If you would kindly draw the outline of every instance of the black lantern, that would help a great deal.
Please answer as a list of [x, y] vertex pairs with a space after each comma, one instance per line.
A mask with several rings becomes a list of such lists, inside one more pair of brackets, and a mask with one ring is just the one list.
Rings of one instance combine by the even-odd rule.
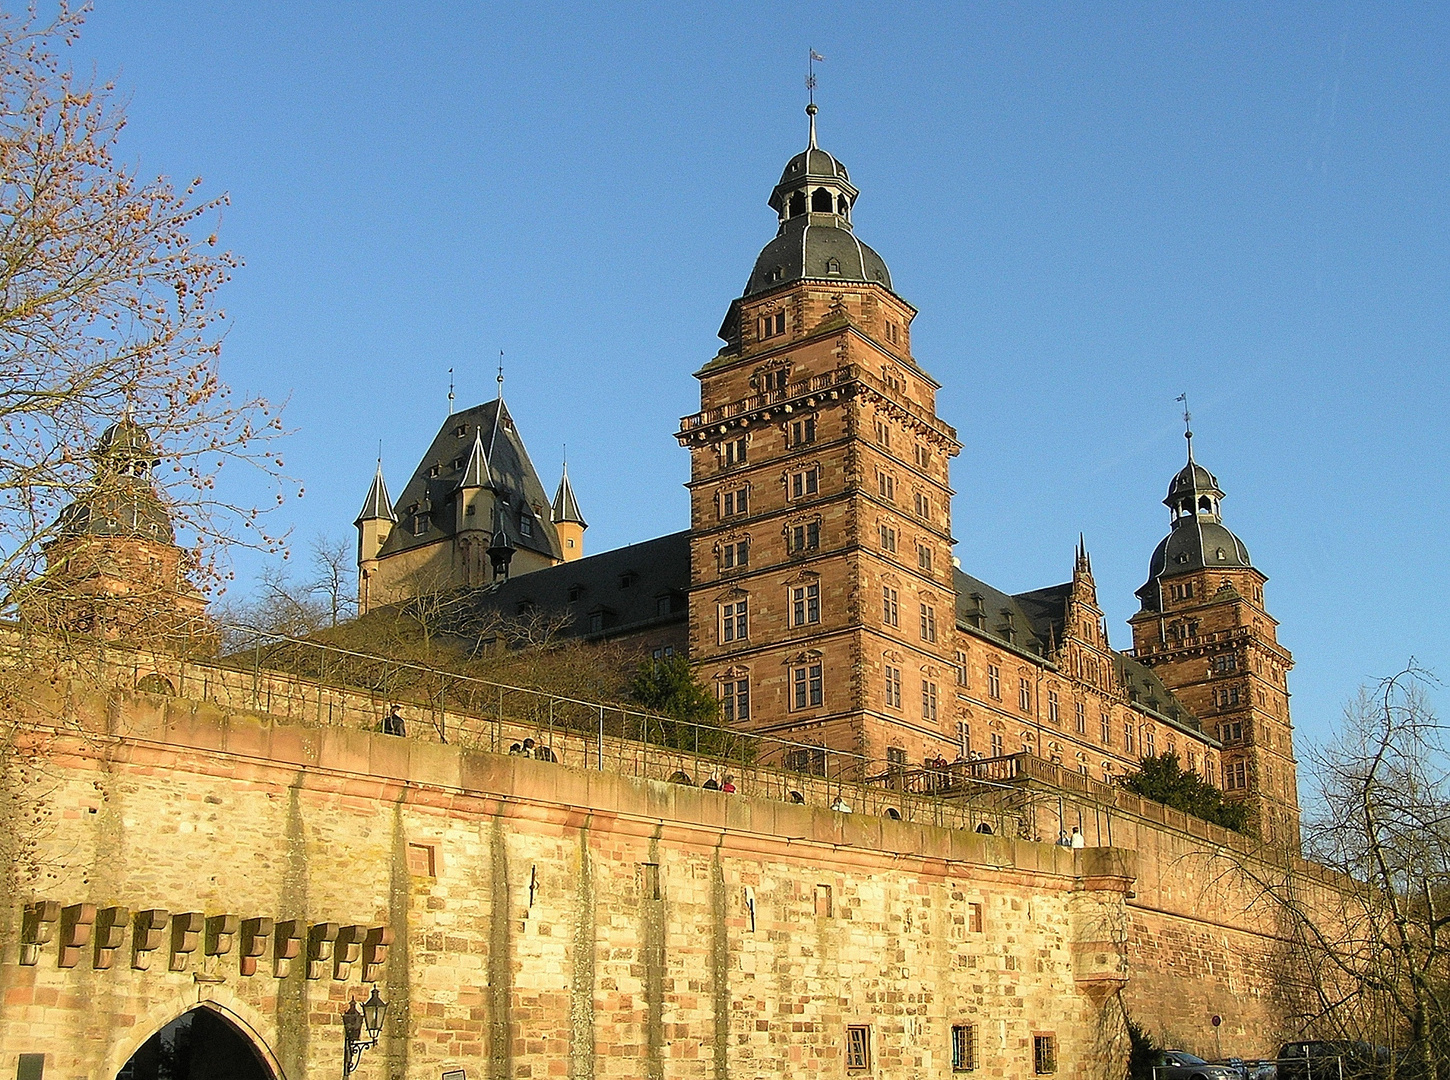
[[501, 511], [496, 518], [496, 526], [492, 543], [487, 552], [492, 564], [493, 576], [496, 581], [507, 581], [509, 573], [509, 566], [516, 549], [509, 540]]
[[363, 1051], [374, 1047], [381, 1036], [387, 1005], [374, 984], [370, 997], [360, 1007], [355, 999], [350, 1001], [347, 1009], [342, 1016], [344, 1031], [344, 1055], [343, 1076], [347, 1077], [358, 1067]]

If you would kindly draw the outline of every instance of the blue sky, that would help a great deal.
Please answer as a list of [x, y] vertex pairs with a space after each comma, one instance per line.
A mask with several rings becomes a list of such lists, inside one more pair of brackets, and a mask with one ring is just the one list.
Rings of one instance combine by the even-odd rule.
[[[1226, 488], [1225, 516], [1270, 579], [1266, 599], [1298, 664], [1290, 682], [1301, 740], [1320, 736], [1361, 681], [1394, 671], [1411, 654], [1450, 677], [1442, 602], [1450, 592], [1446, 406], [1450, 268], [1445, 4], [715, 5], [100, 3], [72, 60], [116, 78], [132, 99], [126, 149], [145, 171], [202, 177], [231, 196], [221, 236], [247, 262], [224, 295], [232, 324], [223, 366], [232, 384], [290, 402], [287, 466], [307, 490], [282, 510], [300, 546], [319, 532], [347, 538], [380, 442], [395, 495], [445, 415], [449, 367], [456, 369], [460, 408], [492, 396], [497, 351], [507, 351], [507, 397], [547, 486], [554, 484], [564, 442], [595, 552], [684, 527], [688, 459], [670, 435], [699, 399], [692, 373], [717, 351], [716, 328], [775, 226], [765, 201], [787, 158], [804, 145], [804, 54], [820, 51], [820, 142], [847, 163], [860, 190], [856, 231], [886, 258], [899, 292], [920, 309], [912, 338], [919, 362], [944, 384], [938, 407], [964, 443], [953, 469], [957, 550], [966, 570], [1012, 592], [1064, 580], [1078, 531], [1086, 533], [1115, 644], [1123, 648], [1150, 552], [1168, 527], [1161, 499], [1184, 454], [1176, 394], [1190, 393], [1198, 455]], [[240, 589], [260, 563], [239, 558]]]

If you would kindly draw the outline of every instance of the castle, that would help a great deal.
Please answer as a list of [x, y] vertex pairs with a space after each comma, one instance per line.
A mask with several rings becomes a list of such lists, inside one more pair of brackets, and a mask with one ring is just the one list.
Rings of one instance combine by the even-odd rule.
[[[1318, 911], [1339, 883], [1296, 856], [1298, 822], [1286, 677], [1291, 661], [1264, 606], [1264, 576], [1222, 520], [1220, 483], [1192, 457], [1168, 485], [1171, 531], [1153, 553], [1129, 652], [1111, 648], [1082, 541], [1066, 583], [1010, 596], [965, 573], [952, 559], [949, 464], [961, 444], [935, 411], [936, 384], [909, 351], [913, 308], [893, 292], [886, 264], [854, 236], [855, 189], [844, 166], [817, 146], [812, 106], [810, 137], [770, 196], [779, 226], [721, 327], [724, 348], [699, 370], [701, 406], [674, 434], [692, 455], [688, 530], [585, 557], [585, 519], [566, 472], [550, 501], [503, 399], [450, 415], [395, 503], [378, 468], [358, 519], [359, 603], [365, 612], [424, 590], [456, 590], [501, 616], [563, 611], [578, 639], [621, 642], [645, 657], [683, 656], [716, 691], [725, 725], [775, 739], [778, 750], [740, 759], [731, 791], [697, 783], [720, 757], [643, 737], [622, 706], [582, 702], [300, 640], [227, 657], [176, 645], [209, 635], [151, 472], [155, 459], [142, 429], [122, 421], [96, 447], [96, 482], [64, 514], [18, 628], [0, 627], [0, 672], [12, 678], [13, 742], [0, 757], [7, 899], [0, 907], [0, 1068], [22, 1080], [59, 1076], [268, 1080], [354, 1073], [400, 1080], [681, 1078], [1122, 1076], [1132, 1024], [1198, 1054], [1269, 1055], [1306, 1015], [1265, 881]], [[1267, 845], [1133, 795], [1114, 783], [1148, 754], [1168, 752], [1251, 809]], [[1087, 847], [1045, 842], [1073, 820]], [[506, 751], [532, 736], [551, 751], [536, 758]], [[947, 787], [906, 783], [926, 762]]]
[[790, 740], [787, 765], [802, 771], [823, 770], [828, 747], [890, 770], [942, 759], [968, 761], [1028, 753], [1108, 783], [1136, 769], [1141, 756], [1168, 753], [1249, 809], [1264, 837], [1297, 847], [1299, 820], [1287, 681], [1291, 660], [1264, 605], [1265, 575], [1253, 566], [1246, 546], [1222, 523], [1220, 483], [1192, 457], [1168, 484], [1171, 531], [1153, 553], [1128, 651], [1111, 648], [1085, 545], [1079, 544], [1066, 582], [1010, 596], [963, 571], [952, 556], [950, 463], [962, 445], [934, 406], [939, 384], [911, 354], [912, 305], [893, 291], [887, 263], [854, 234], [856, 190], [843, 163], [818, 146], [811, 104], [808, 146], [789, 160], [768, 201], [779, 222], [718, 332], [726, 344], [699, 371], [701, 410], [682, 419], [676, 438], [691, 454], [689, 530], [583, 558], [584, 521], [566, 471], [550, 503], [502, 399], [448, 417], [396, 504], [390, 506], [380, 465], [358, 519], [361, 610], [440, 584], [482, 588], [478, 602], [507, 616], [537, 609], [568, 613], [576, 636], [624, 641], [657, 658], [681, 652], [716, 689], [727, 724]]

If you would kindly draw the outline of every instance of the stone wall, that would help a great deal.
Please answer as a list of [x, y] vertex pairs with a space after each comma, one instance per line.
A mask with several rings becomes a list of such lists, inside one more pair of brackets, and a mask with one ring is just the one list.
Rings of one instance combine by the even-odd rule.
[[[868, 1026], [872, 1061], [861, 1076], [948, 1076], [952, 1025], [971, 1025], [979, 1076], [1032, 1076], [1034, 1037], [1053, 1037], [1061, 1075], [1111, 1075], [1122, 1054], [1120, 988], [1138, 1019], [1175, 1033], [1234, 992], [1246, 1032], [1269, 1022], [1273, 996], [1254, 957], [1267, 946], [1229, 912], [1184, 913], [1204, 895], [1178, 879], [1171, 844], [1155, 852], [1145, 831], [1133, 838], [1144, 854], [1103, 847], [1085, 851], [669, 784], [336, 727], [309, 727], [173, 698], [78, 695], [65, 702], [63, 729], [43, 731], [46, 820], [34, 869], [5, 907], [0, 943], [0, 1071], [14, 1070], [19, 1053], [46, 1053], [47, 1075], [110, 1077], [157, 1028], [199, 1002], [220, 1010], [249, 1033], [286, 1077], [332, 1074], [341, 1058], [341, 1010], [364, 991], [360, 966], [299, 962], [277, 978], [271, 937], [255, 975], [240, 974], [238, 939], [211, 956], [200, 941], [179, 961], [168, 936], [144, 970], [133, 966], [135, 912], [220, 915], [392, 932], [378, 986], [391, 1005], [382, 1045], [364, 1058], [361, 1076], [432, 1077], [456, 1067], [475, 1077], [765, 1077], [846, 1075], [846, 1027]], [[20, 963], [25, 904], [127, 909], [126, 931], [110, 967], [98, 970], [92, 941], [61, 967], [64, 924], [30, 966]]]

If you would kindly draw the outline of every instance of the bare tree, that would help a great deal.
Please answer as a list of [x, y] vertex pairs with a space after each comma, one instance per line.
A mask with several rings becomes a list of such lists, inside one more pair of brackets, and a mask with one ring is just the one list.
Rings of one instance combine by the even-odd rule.
[[1306, 852], [1331, 874], [1310, 874], [1312, 867], [1286, 863], [1280, 872], [1240, 867], [1279, 916], [1288, 945], [1281, 964], [1284, 982], [1294, 984], [1302, 1004], [1298, 1022], [1305, 1034], [1388, 1046], [1394, 1050], [1388, 1069], [1423, 1080], [1450, 1078], [1450, 815], [1450, 763], [1445, 730], [1426, 697], [1431, 678], [1412, 661], [1405, 670], [1367, 689], [1346, 710], [1343, 724], [1330, 743], [1309, 755], [1313, 788], [1304, 829]]
[[105, 429], [124, 416], [146, 431], [163, 471], [160, 492], [187, 545], [194, 548], [193, 572], [215, 580], [217, 554], [234, 541], [272, 547], [257, 509], [229, 500], [216, 485], [217, 472], [229, 461], [246, 460], [277, 476], [282, 466], [268, 442], [282, 431], [277, 415], [260, 399], [236, 399], [217, 374], [224, 315], [216, 299], [238, 261], [218, 246], [214, 226], [227, 197], [201, 198], [199, 178], [178, 189], [165, 177], [147, 178], [118, 159], [118, 141], [125, 124], [125, 107], [112, 84], [93, 82], [63, 67], [59, 54], [79, 33], [82, 14], [62, 6], [54, 20], [0, 13], [0, 586], [7, 594], [38, 570], [46, 543], [56, 534], [58, 513], [93, 477], [92, 453]]
[[309, 590], [321, 600], [328, 617], [327, 625], [335, 627], [356, 613], [357, 608], [354, 554], [352, 546], [347, 541], [317, 535], [309, 545], [312, 576]]

